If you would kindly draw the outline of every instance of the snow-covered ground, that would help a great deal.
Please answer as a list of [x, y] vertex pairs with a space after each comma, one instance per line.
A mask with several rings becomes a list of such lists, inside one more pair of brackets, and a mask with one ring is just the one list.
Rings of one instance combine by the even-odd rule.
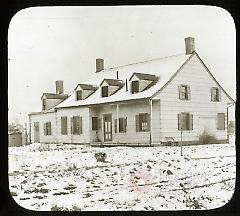
[[[235, 187], [236, 165], [235, 143], [233, 139], [230, 144], [220, 144], [189, 146], [183, 146], [183, 156], [180, 155], [180, 147], [171, 146], [151, 147], [117, 147], [101, 148], [78, 145], [34, 144], [23, 147], [9, 147], [9, 187], [14, 200], [21, 206], [28, 209], [44, 211], [53, 210], [77, 210], [156, 210], [209, 209], [221, 207], [231, 199]], [[106, 162], [97, 162], [94, 155], [98, 152], [105, 152], [107, 156]]]

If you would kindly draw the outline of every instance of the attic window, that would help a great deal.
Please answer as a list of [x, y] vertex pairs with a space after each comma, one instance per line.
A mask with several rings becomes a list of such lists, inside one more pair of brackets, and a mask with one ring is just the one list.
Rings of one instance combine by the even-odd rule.
[[132, 94], [140, 92], [139, 91], [139, 81], [132, 81], [131, 86], [131, 88], [132, 92], [131, 90]]
[[82, 100], [82, 90], [78, 90], [77, 92], [76, 90], [76, 100]]
[[108, 97], [108, 86], [104, 86], [101, 88], [102, 92], [102, 97]]
[[179, 99], [182, 100], [190, 100], [190, 87], [186, 85], [180, 85], [179, 88]]
[[214, 102], [216, 101], [219, 102], [220, 100], [220, 92], [219, 88], [215, 87], [212, 87], [211, 90], [211, 101], [215, 101]]

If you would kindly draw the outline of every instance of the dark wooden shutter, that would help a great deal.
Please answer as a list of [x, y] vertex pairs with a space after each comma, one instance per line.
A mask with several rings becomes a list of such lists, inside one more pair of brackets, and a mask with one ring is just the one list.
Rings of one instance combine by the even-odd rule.
[[73, 117], [71, 117], [70, 120], [71, 132], [72, 135], [73, 133]]
[[193, 114], [189, 114], [189, 130], [193, 130]]
[[211, 91], [211, 101], [214, 101], [214, 88], [212, 86]]
[[98, 118], [98, 129], [101, 129], [102, 123], [102, 119], [100, 118]]
[[187, 95], [188, 93], [187, 99], [190, 100], [190, 86], [187, 86]]
[[150, 120], [151, 122], [150, 118], [150, 114], [147, 113], [146, 115], [147, 125], [147, 131], [150, 131], [150, 122], [151, 124]]
[[82, 124], [82, 118], [83, 117], [79, 116], [79, 134], [82, 134], [83, 133]]
[[182, 113], [178, 114], [178, 130], [181, 130], [181, 123], [182, 125], [181, 120], [181, 114]]
[[221, 101], [221, 90], [222, 89], [218, 88], [219, 100], [217, 101]]
[[44, 135], [46, 135], [46, 123], [44, 123]]
[[127, 116], [124, 120], [124, 132], [126, 132], [127, 124]]
[[114, 127], [115, 131], [114, 129], [115, 133], [117, 133], [117, 119], [114, 119]]
[[179, 86], [178, 87], [179, 99], [181, 99], [181, 85]]
[[49, 135], [53, 135], [52, 134], [51, 122], [49, 122]]
[[135, 122], [136, 128], [136, 132], [139, 132], [139, 115], [135, 115]]
[[220, 130], [225, 130], [225, 113], [218, 113], [217, 116], [217, 129]]

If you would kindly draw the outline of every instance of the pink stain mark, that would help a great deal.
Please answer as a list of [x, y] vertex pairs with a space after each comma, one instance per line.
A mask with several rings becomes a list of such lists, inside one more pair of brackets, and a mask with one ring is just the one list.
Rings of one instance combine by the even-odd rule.
[[137, 196], [141, 196], [140, 197], [149, 192], [152, 188], [152, 176], [149, 172], [144, 170], [140, 170], [133, 173], [130, 173], [130, 186], [137, 195]]

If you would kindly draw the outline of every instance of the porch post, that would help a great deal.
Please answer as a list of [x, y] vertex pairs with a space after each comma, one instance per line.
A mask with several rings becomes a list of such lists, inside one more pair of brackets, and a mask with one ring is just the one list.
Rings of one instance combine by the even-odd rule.
[[[116, 129], [117, 127], [117, 134], [119, 130], [119, 106], [118, 102], [116, 108], [117, 120], [117, 124]], [[119, 142], [119, 136], [117, 139], [117, 142]]]
[[150, 99], [150, 147], [152, 143], [152, 132], [151, 134], [152, 128], [152, 121], [153, 117], [152, 119], [153, 114], [152, 113], [153, 105], [153, 101], [154, 100]]

